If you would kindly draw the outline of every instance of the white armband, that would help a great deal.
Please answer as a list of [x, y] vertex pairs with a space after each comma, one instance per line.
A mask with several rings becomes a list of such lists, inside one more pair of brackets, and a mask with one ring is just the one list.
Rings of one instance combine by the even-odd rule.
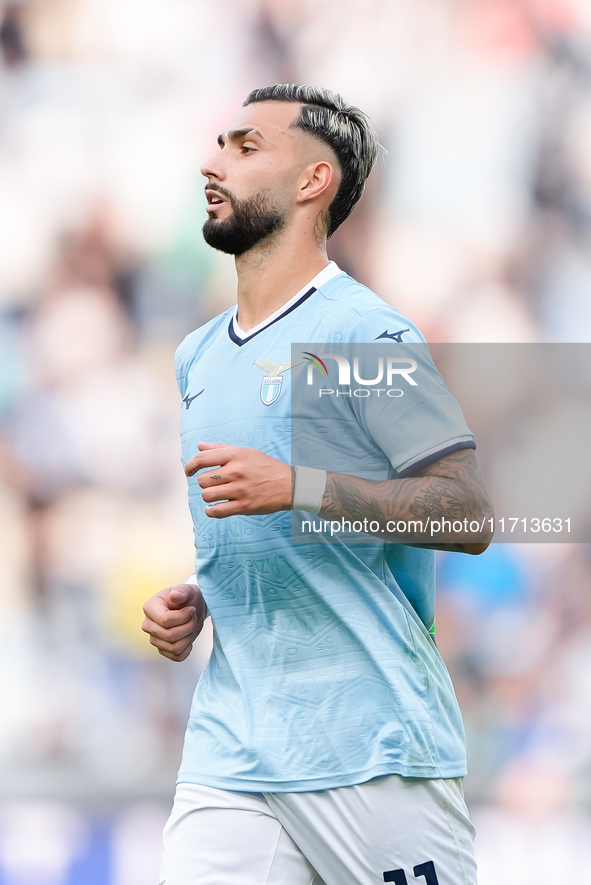
[[326, 489], [327, 474], [326, 470], [300, 466], [293, 467], [295, 473], [294, 492], [292, 506], [292, 510], [302, 510], [316, 515], [321, 509], [323, 497]]
[[[193, 585], [198, 586], [198, 582], [196, 577], [196, 573], [193, 573], [184, 583]], [[207, 605], [204, 599], [205, 608], [205, 612], [204, 619], [210, 616], [210, 614]]]

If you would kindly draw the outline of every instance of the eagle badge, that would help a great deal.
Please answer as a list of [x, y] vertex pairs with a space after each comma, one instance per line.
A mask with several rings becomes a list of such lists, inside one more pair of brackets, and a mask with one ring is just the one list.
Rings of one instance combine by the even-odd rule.
[[285, 360], [278, 364], [268, 360], [255, 361], [255, 365], [264, 371], [266, 374], [261, 383], [260, 396], [264, 405], [268, 406], [274, 403], [278, 398], [280, 394], [283, 381], [282, 375], [296, 365], [304, 361], [300, 360], [295, 361], [289, 360]]

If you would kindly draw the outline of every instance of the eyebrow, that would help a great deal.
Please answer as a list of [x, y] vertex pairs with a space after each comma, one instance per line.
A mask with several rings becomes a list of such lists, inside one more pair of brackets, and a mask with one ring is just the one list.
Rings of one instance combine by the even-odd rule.
[[[251, 127], [243, 128], [242, 129], [232, 130], [227, 133], [228, 140], [238, 140], [249, 134], [251, 134], [260, 137], [264, 142], [266, 140], [261, 132]], [[225, 141], [223, 134], [219, 134], [217, 141], [219, 146], [223, 148]]]

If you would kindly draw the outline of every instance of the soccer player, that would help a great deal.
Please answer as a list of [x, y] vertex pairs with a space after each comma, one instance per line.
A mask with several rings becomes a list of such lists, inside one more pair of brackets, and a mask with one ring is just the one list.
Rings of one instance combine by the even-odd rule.
[[[434, 539], [424, 527], [402, 535], [382, 529], [390, 521], [450, 518], [483, 524], [482, 532], [443, 539], [440, 547], [478, 554], [487, 547], [491, 508], [462, 413], [432, 366], [424, 362], [435, 396], [398, 412], [395, 424], [380, 423], [360, 398], [341, 396], [335, 402], [356, 432], [349, 435], [349, 460], [358, 465], [355, 475], [327, 470], [324, 464], [290, 466], [291, 378], [308, 365], [292, 359], [291, 343], [324, 341], [351, 344], [388, 340], [426, 347], [413, 323], [342, 271], [327, 258], [326, 239], [347, 218], [361, 194], [380, 147], [368, 117], [324, 88], [279, 85], [253, 91], [219, 140], [219, 150], [203, 167], [208, 216], [202, 232], [209, 245], [235, 256], [238, 284], [237, 305], [189, 335], [176, 352], [176, 370], [182, 398], [182, 449], [196, 540], [196, 578], [161, 592], [146, 602], [143, 628], [161, 654], [175, 661], [185, 660], [209, 613], [214, 623], [214, 652], [195, 690], [172, 813], [165, 829], [161, 885], [368, 885], [379, 882], [472, 885], [476, 882], [470, 822], [460, 786], [466, 771], [462, 723], [450, 679], [434, 642]], [[290, 509], [307, 518], [370, 520], [366, 544], [316, 535], [312, 543], [292, 542]]]

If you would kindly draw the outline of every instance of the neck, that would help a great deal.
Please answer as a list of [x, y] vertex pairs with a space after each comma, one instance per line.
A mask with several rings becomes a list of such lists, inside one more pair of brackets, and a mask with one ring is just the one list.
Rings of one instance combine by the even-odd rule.
[[241, 329], [247, 332], [278, 310], [329, 264], [325, 238], [318, 239], [312, 234], [305, 237], [292, 237], [288, 229], [277, 233], [271, 240], [235, 258], [238, 281], [238, 321]]

